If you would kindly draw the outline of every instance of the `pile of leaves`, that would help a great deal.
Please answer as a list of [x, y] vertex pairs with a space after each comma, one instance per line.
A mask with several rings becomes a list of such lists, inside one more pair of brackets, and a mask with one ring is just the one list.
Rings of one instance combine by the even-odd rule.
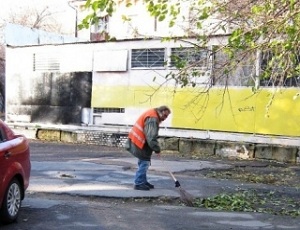
[[264, 193], [260, 193], [254, 190], [247, 191], [242, 191], [235, 193], [227, 194], [223, 193], [216, 196], [207, 198], [195, 199], [194, 206], [214, 210], [234, 211], [243, 212], [248, 212], [267, 213], [277, 215], [300, 216], [300, 201], [295, 197], [285, 197], [280, 194], [274, 192]]

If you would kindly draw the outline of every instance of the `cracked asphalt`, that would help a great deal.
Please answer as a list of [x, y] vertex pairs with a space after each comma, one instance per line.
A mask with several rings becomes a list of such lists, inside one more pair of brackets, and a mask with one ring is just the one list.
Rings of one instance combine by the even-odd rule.
[[224, 191], [230, 192], [239, 189], [249, 189], [272, 190], [282, 193], [287, 193], [293, 196], [299, 195], [300, 181], [300, 169], [299, 165], [291, 165], [280, 163], [265, 161], [246, 161], [215, 158], [205, 158], [196, 160], [183, 158], [173, 155], [162, 153], [163, 161], [153, 156], [148, 176], [149, 181], [155, 185], [155, 189], [147, 192], [133, 190], [133, 179], [136, 167], [136, 159], [127, 152], [122, 149], [103, 146], [94, 146], [78, 145], [59, 143], [51, 143], [43, 144], [38, 141], [32, 141], [32, 174], [30, 186], [27, 192], [37, 192], [62, 193], [74, 195], [82, 195], [108, 197], [165, 197], [179, 198], [179, 194], [169, 173], [172, 172], [180, 183], [182, 187], [194, 196], [201, 198], [216, 195]]
[[[212, 197], [222, 193], [233, 193], [238, 191], [255, 190], [267, 194], [271, 191], [281, 196], [291, 197], [297, 201], [300, 208], [299, 199], [299, 165], [291, 165], [260, 161], [234, 161], [226, 159], [215, 158], [189, 159], [174, 155], [161, 153], [164, 161], [153, 157], [148, 180], [155, 185], [155, 189], [148, 191], [138, 191], [133, 189], [133, 179], [136, 167], [136, 159], [122, 149], [103, 146], [56, 143], [30, 140], [32, 164], [32, 171], [30, 183], [20, 216], [21, 225], [0, 226], [5, 230], [26, 229], [128, 229], [132, 229], [132, 222], [136, 228], [151, 229], [253, 229], [300, 229], [299, 217], [294, 217], [264, 213], [217, 211], [194, 207], [188, 207], [180, 201], [180, 195], [169, 173], [170, 170], [180, 182], [183, 189], [198, 199]], [[257, 183], [247, 179], [253, 174], [265, 175], [270, 173], [280, 175], [288, 172], [295, 177], [294, 183]], [[235, 178], [234, 175], [247, 175], [243, 178]], [[282, 177], [284, 181], [288, 181]]]

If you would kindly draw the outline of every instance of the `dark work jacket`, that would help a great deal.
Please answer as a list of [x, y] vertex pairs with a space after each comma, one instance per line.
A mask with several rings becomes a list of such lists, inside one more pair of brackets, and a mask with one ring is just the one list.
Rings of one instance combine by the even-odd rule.
[[153, 152], [159, 153], [161, 150], [158, 141], [159, 122], [157, 118], [150, 117], [145, 120], [144, 131], [144, 133], [146, 137], [146, 142], [143, 147], [142, 149], [141, 149], [131, 142], [132, 141], [128, 138], [125, 144], [125, 146], [126, 150], [130, 152], [134, 156], [141, 160], [143, 160], [150, 161]]

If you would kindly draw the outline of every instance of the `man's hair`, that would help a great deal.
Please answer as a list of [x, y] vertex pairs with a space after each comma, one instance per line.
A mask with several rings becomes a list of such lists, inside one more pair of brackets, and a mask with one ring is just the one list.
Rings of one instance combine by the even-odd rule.
[[156, 110], [161, 113], [161, 112], [165, 111], [169, 111], [167, 112], [171, 113], [171, 111], [169, 107], [164, 105], [163, 106], [157, 107]]

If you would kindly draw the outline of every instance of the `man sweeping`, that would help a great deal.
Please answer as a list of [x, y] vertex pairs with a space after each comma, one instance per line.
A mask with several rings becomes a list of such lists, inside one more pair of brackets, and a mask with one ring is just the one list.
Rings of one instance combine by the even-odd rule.
[[159, 107], [150, 109], [141, 114], [134, 125], [129, 133], [128, 138], [125, 145], [126, 150], [133, 154], [138, 160], [138, 167], [135, 175], [134, 184], [134, 189], [138, 190], [142, 190], [146, 191], [154, 188], [154, 185], [148, 182], [147, 177], [147, 172], [149, 167], [151, 163], [151, 157], [153, 152], [160, 154], [161, 149], [159, 145], [158, 140], [159, 124], [167, 118], [172, 111], [166, 106], [161, 106]]

